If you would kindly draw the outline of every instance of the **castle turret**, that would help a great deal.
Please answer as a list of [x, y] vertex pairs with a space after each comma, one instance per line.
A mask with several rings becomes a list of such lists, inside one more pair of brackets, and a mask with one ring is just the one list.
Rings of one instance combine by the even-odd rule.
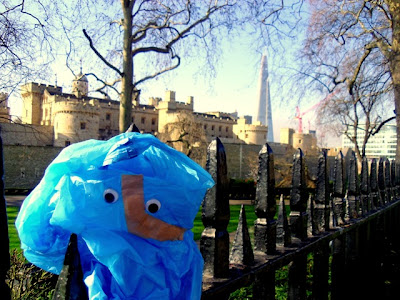
[[88, 80], [86, 76], [80, 72], [74, 79], [72, 85], [72, 93], [78, 98], [82, 97], [83, 96], [87, 96], [88, 94]]
[[42, 111], [43, 95], [45, 90], [46, 90], [52, 93], [61, 94], [62, 92], [62, 88], [57, 86], [47, 85], [31, 82], [21, 86], [21, 95], [23, 99], [24, 104], [21, 118], [23, 123], [35, 125], [41, 125], [42, 119]]
[[53, 103], [54, 125], [54, 146], [62, 147], [67, 146], [70, 144], [90, 139], [97, 139], [99, 136], [99, 124], [100, 118], [99, 101], [94, 99], [87, 101], [80, 99], [75, 99], [61, 98], [63, 99], [57, 100]]

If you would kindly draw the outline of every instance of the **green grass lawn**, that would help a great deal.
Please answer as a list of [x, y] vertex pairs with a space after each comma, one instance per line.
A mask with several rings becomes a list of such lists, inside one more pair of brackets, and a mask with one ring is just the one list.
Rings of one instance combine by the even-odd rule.
[[[241, 206], [239, 205], [230, 205], [230, 221], [227, 229], [229, 233], [231, 232], [235, 232], [237, 228], [240, 210]], [[194, 234], [194, 238], [195, 240], [199, 240], [201, 236], [201, 234], [204, 229], [204, 227], [201, 218], [201, 209], [200, 209], [194, 221], [194, 226], [192, 230]], [[254, 206], [250, 205], [245, 205], [247, 223], [249, 228], [254, 226], [254, 222], [257, 218], [254, 211]]]
[[8, 227], [10, 244], [10, 249], [19, 249], [20, 247], [20, 241], [14, 224], [16, 218], [19, 211], [19, 207], [15, 207], [7, 206], [8, 223]]
[[[7, 206], [8, 221], [8, 225], [10, 242], [10, 249], [20, 249], [20, 242], [14, 223], [19, 210], [19, 207], [13, 207]], [[237, 230], [238, 221], [240, 210], [241, 205], [231, 205], [230, 208], [231, 218], [228, 227], [228, 232], [233, 232]], [[194, 226], [192, 230], [194, 233], [194, 239], [199, 240], [202, 232], [204, 228], [201, 218], [201, 209], [200, 209], [194, 221]], [[253, 227], [256, 217], [253, 206], [247, 205], [245, 207], [248, 227]]]

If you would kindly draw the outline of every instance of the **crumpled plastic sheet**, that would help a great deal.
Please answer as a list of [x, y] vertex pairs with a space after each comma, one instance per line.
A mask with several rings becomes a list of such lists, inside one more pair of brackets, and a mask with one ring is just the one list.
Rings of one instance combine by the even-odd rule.
[[[63, 150], [59, 155], [48, 167], [42, 180], [24, 201], [16, 221], [16, 225], [25, 257], [31, 262], [41, 268], [57, 274], [61, 271], [70, 235], [74, 232], [78, 237], [78, 244], [84, 277], [90, 299], [200, 299], [202, 278], [203, 261], [190, 229], [207, 190], [214, 185], [212, 178], [206, 171], [188, 157], [166, 145], [151, 135], [136, 133], [124, 133], [107, 141], [91, 140], [73, 144]], [[145, 211], [146, 214], [169, 224], [185, 229], [183, 239], [163, 241], [150, 237], [133, 234], [128, 231], [127, 218], [122, 187], [123, 175], [138, 175], [143, 184], [144, 203], [137, 206], [137, 211], [145, 210], [148, 203], [156, 201], [160, 207], [157, 212]], [[136, 205], [132, 211], [136, 214]]]

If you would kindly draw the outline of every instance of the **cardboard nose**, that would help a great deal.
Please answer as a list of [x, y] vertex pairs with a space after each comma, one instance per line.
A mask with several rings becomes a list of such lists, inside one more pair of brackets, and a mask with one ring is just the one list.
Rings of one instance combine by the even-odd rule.
[[143, 175], [122, 175], [122, 193], [127, 227], [129, 232], [143, 238], [150, 238], [162, 241], [166, 241], [183, 240], [184, 233], [186, 229], [173, 225], [167, 223], [148, 214], [145, 209], [143, 186]]

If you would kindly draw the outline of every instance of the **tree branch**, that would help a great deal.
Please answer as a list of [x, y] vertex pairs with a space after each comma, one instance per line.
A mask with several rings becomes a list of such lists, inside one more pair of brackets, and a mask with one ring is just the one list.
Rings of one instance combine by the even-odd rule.
[[82, 30], [86, 38], [88, 39], [90, 47], [100, 59], [101, 60], [110, 68], [120, 75], [122, 78], [123, 74], [123, 73], [116, 67], [107, 61], [98, 51], [94, 46], [93, 42], [89, 35], [87, 33], [85, 29]]
[[162, 74], [175, 69], [179, 67], [180, 63], [180, 58], [178, 55], [174, 55], [171, 59], [177, 58], [177, 63], [174, 65], [157, 72], [154, 73], [154, 74], [146, 76], [143, 78], [135, 82], [135, 86], [136, 86], [150, 79], [152, 79]]

